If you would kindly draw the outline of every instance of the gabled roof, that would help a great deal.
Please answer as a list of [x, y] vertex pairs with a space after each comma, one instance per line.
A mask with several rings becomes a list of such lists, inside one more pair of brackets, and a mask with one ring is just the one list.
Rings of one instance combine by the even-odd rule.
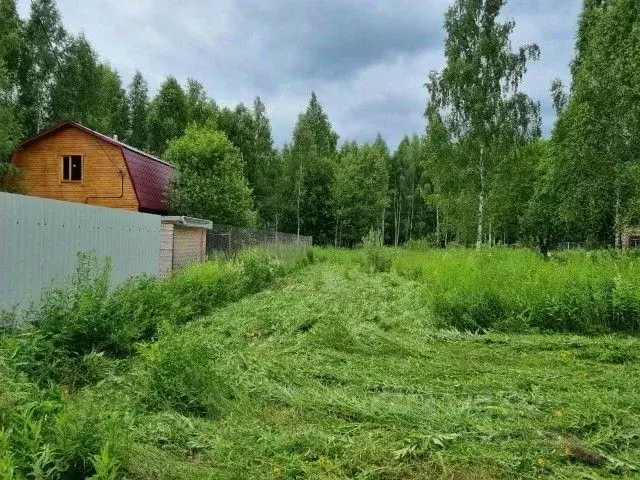
[[173, 174], [174, 167], [169, 163], [129, 145], [72, 121], [65, 121], [35, 136], [20, 143], [18, 147], [24, 147], [58, 131], [64, 128], [70, 127], [79, 129], [103, 141], [120, 148], [132, 181], [135, 192], [138, 199], [139, 207], [143, 209], [168, 212], [165, 195]]

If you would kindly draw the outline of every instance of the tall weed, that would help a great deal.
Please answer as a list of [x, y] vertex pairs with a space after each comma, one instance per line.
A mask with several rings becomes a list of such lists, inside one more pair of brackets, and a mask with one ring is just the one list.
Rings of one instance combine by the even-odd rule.
[[548, 262], [531, 251], [500, 248], [478, 250], [435, 250], [428, 252], [406, 252], [394, 261], [394, 268], [407, 277], [425, 284], [424, 295], [430, 299], [434, 315], [441, 325], [471, 331], [503, 330], [514, 331], [525, 331], [531, 328], [546, 331], [572, 332], [592, 335], [606, 332], [636, 333], [639, 327], [640, 315], [640, 263], [635, 255], [612, 252], [576, 252], [556, 253]]
[[388, 272], [392, 266], [393, 257], [390, 250], [384, 246], [382, 235], [379, 230], [371, 229], [367, 235], [362, 240], [362, 248], [363, 252], [362, 259], [362, 264], [366, 271], [371, 273]]
[[200, 335], [195, 331], [188, 330], [181, 333], [169, 332], [157, 342], [144, 347], [141, 351], [144, 367], [143, 374], [145, 381], [144, 397], [148, 407], [157, 410], [172, 409], [184, 414], [201, 415], [218, 418], [224, 414], [235, 399], [239, 396], [234, 373], [237, 367], [229, 351], [217, 342], [212, 341], [210, 337]]

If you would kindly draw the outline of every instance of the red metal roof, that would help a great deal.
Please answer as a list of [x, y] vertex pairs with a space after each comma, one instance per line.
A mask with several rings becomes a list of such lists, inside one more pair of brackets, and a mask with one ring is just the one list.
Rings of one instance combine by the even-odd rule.
[[65, 121], [48, 130], [22, 142], [19, 146], [25, 146], [66, 127], [75, 127], [108, 143], [120, 147], [141, 209], [152, 210], [162, 213], [168, 212], [166, 201], [166, 193], [173, 174], [174, 167], [169, 163], [117, 140], [72, 121]]
[[166, 191], [172, 178], [173, 168], [170, 164], [160, 161], [141, 152], [123, 145], [122, 151], [129, 170], [130, 174], [138, 199], [140, 208], [164, 212], [168, 211], [166, 200]]

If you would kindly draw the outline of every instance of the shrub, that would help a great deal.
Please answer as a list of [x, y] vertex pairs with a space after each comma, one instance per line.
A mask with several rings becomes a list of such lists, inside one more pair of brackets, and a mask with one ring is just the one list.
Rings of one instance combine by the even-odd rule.
[[243, 266], [244, 286], [246, 293], [255, 293], [267, 287], [276, 277], [281, 276], [284, 272], [284, 267], [279, 260], [263, 251], [257, 250], [249, 250], [241, 253], [236, 260]]
[[292, 256], [283, 262], [273, 254], [259, 250], [250, 250], [229, 261], [215, 260], [189, 266], [164, 280], [142, 277], [130, 279], [111, 292], [109, 287], [110, 263], [108, 259], [101, 264], [94, 253], [80, 253], [75, 273], [70, 276], [66, 288], [48, 289], [40, 302], [35, 302], [25, 313], [7, 312], [0, 317], [13, 331], [13, 325], [21, 322], [30, 326], [26, 331], [14, 332], [11, 340], [16, 365], [35, 383], [42, 386], [53, 380], [75, 389], [98, 381], [115, 366], [108, 358], [128, 356], [136, 352], [138, 343], [156, 339], [159, 326], [165, 323], [174, 325], [183, 324], [209, 313], [214, 309], [266, 288], [275, 278], [303, 265], [309, 260], [300, 249], [297, 257]]
[[506, 320], [511, 314], [501, 298], [494, 292], [484, 290], [471, 297], [461, 297], [457, 296], [449, 297], [442, 295], [435, 298], [433, 304], [434, 311], [437, 317], [445, 326], [453, 327], [459, 330], [484, 332]]
[[105, 350], [112, 355], [122, 356], [131, 354], [135, 352], [135, 345], [139, 342], [154, 339], [157, 334], [157, 328], [160, 321], [167, 316], [171, 308], [172, 300], [163, 284], [152, 277], [143, 276], [130, 279], [116, 288], [108, 300], [103, 311], [104, 318], [111, 324], [112, 328], [103, 342]]
[[438, 247], [435, 240], [435, 235], [431, 235], [426, 238], [420, 239], [410, 239], [405, 242], [403, 248], [413, 251], [422, 252], [431, 250]]
[[103, 313], [109, 294], [109, 282], [111, 270], [110, 259], [106, 258], [101, 266], [94, 252], [78, 253], [76, 270], [69, 278], [65, 288], [49, 289], [38, 304], [32, 305], [27, 317], [42, 336], [51, 341], [54, 347], [68, 354], [83, 355], [95, 349], [101, 349], [115, 328], [114, 324]]
[[194, 264], [175, 274], [163, 282], [162, 289], [168, 303], [166, 317], [171, 323], [183, 324], [208, 313], [214, 308], [239, 299], [244, 292], [243, 266], [238, 262], [233, 261], [227, 262], [214, 260], [199, 264]]
[[371, 229], [367, 236], [362, 239], [362, 246], [363, 250], [362, 265], [369, 272], [388, 272], [390, 269], [392, 264], [393, 258], [389, 250], [384, 246], [381, 232], [377, 230]]

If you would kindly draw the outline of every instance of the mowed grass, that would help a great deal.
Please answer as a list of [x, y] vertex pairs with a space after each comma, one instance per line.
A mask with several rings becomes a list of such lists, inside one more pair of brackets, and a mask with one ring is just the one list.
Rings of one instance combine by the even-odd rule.
[[[588, 321], [562, 324], [570, 328], [536, 323], [528, 305], [547, 305], [551, 312], [566, 311], [567, 318], [578, 319], [586, 301], [602, 298], [610, 318], [634, 319], [634, 296], [626, 286], [636, 285], [634, 257], [574, 254], [546, 263], [530, 252], [493, 250], [484, 252], [461, 251], [393, 252], [390, 272], [376, 272], [359, 251], [316, 250], [313, 263], [284, 276], [270, 275], [269, 286], [258, 293], [204, 308], [211, 300], [198, 299], [206, 316], [185, 324], [179, 316], [195, 314], [183, 301], [176, 312], [165, 312], [156, 339], [138, 344], [135, 356], [111, 358], [95, 351], [81, 359], [95, 381], [71, 391], [64, 384], [38, 387], [27, 383], [8, 348], [0, 358], [0, 378], [10, 378], [12, 383], [0, 387], [0, 414], [15, 405], [0, 430], [0, 472], [9, 472], [20, 456], [38, 466], [29, 477], [21, 477], [18, 468], [5, 478], [82, 478], [95, 470], [95, 479], [378, 479], [640, 478], [640, 339], [616, 332], [599, 317], [593, 316], [598, 328], [591, 328]], [[252, 278], [267, 279], [266, 271], [252, 256], [241, 270]], [[626, 303], [613, 303], [606, 292], [625, 284]], [[190, 291], [209, 292], [195, 276], [189, 275]], [[570, 302], [577, 285], [592, 292]], [[450, 316], [451, 304], [460, 309], [463, 323]], [[477, 328], [484, 314], [493, 320]], [[254, 284], [241, 280], [242, 292]], [[591, 335], [576, 335], [571, 328]]]
[[[143, 419], [144, 431], [173, 432], [172, 422], [182, 422], [183, 437], [140, 435], [134, 442], [122, 470], [132, 478], [287, 478], [358, 479], [449, 478], [453, 479], [534, 478], [612, 478], [637, 476], [640, 463], [640, 355], [637, 339], [611, 336], [472, 334], [436, 329], [421, 283], [393, 273], [366, 274], [353, 261], [315, 265], [277, 282], [273, 288], [229, 306], [159, 341], [156, 354], [167, 350], [170, 358], [183, 357], [176, 365], [163, 365], [158, 395], [167, 394], [177, 384], [177, 392], [185, 393], [184, 381], [197, 398], [191, 403], [177, 397], [170, 410], [157, 412]], [[139, 365], [140, 370], [158, 367], [153, 355]], [[210, 401], [215, 407], [193, 410], [184, 406]], [[217, 381], [211, 383], [201, 368], [210, 368]], [[185, 360], [193, 352], [193, 365]]]

